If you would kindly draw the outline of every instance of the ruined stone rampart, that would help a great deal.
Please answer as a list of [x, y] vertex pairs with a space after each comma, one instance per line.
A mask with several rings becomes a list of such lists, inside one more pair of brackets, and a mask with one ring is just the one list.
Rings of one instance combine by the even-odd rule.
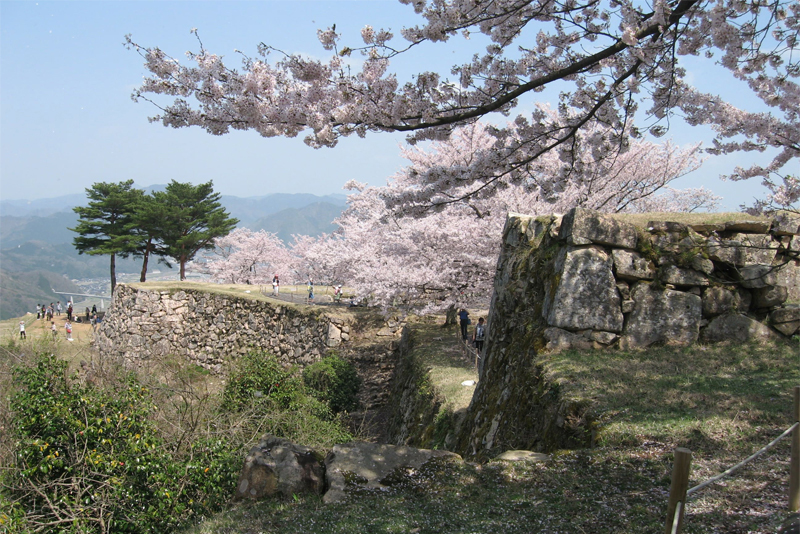
[[346, 344], [350, 338], [350, 325], [343, 319], [314, 309], [302, 310], [281, 303], [187, 289], [173, 290], [150, 290], [119, 285], [115, 290], [111, 305], [100, 325], [95, 339], [97, 349], [105, 354], [122, 358], [129, 363], [169, 354], [179, 356], [214, 372], [220, 372], [225, 361], [236, 355], [258, 349], [274, 354], [284, 365], [307, 365], [321, 358], [332, 348]]
[[556, 386], [546, 380], [536, 360], [540, 353], [559, 349], [644, 348], [654, 344], [686, 345], [697, 342], [743, 341], [793, 336], [800, 326], [800, 270], [797, 253], [800, 248], [798, 222], [745, 220], [716, 224], [692, 225], [670, 222], [652, 222], [644, 229], [593, 211], [577, 208], [563, 216], [531, 217], [511, 214], [506, 224], [488, 320], [488, 337], [478, 385], [455, 450], [468, 455], [487, 455], [510, 448], [545, 450], [589, 443], [592, 437], [585, 404], [560, 398]]

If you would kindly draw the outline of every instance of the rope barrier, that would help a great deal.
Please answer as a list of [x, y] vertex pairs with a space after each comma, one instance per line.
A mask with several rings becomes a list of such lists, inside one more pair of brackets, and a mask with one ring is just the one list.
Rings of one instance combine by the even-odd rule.
[[687, 490], [686, 494], [687, 498], [692, 494], [729, 475], [733, 473], [748, 463], [755, 459], [774, 446], [782, 439], [789, 435], [796, 428], [800, 426], [800, 422], [796, 422], [779, 436], [761, 449], [749, 457], [720, 474], [713, 477], [698, 485]]
[[681, 513], [683, 504], [682, 501], [678, 501], [675, 511], [673, 515], [673, 519], [671, 531], [671, 534], [677, 534], [678, 531], [679, 521], [678, 519], [681, 517]]

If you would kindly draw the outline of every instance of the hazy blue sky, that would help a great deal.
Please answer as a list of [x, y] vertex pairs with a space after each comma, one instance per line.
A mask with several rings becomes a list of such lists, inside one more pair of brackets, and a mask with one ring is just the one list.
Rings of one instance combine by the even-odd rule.
[[[286, 51], [326, 57], [316, 38], [316, 30], [334, 24], [344, 33], [343, 44], [360, 43], [359, 31], [365, 24], [397, 30], [420, 22], [411, 8], [393, 0], [114, 1], [0, 1], [0, 197], [7, 199], [39, 199], [80, 192], [94, 182], [133, 179], [142, 186], [177, 180], [198, 183], [213, 179], [216, 189], [224, 194], [243, 196], [304, 192], [317, 194], [342, 193], [341, 186], [350, 179], [379, 185], [405, 164], [398, 150], [404, 136], [381, 134], [345, 139], [334, 149], [313, 150], [298, 139], [264, 138], [253, 132], [236, 132], [216, 138], [197, 129], [168, 129], [146, 120], [157, 111], [149, 102], [134, 103], [129, 97], [146, 73], [139, 55], [122, 46], [126, 33], [143, 46], [158, 46], [174, 57], [182, 58], [185, 51], [199, 48], [190, 30], [196, 27], [206, 48], [238, 66], [234, 48], [255, 56], [257, 43], [265, 42]], [[740, 183], [720, 182], [716, 177], [753, 158], [748, 156], [716, 158], [676, 185], [682, 187], [704, 185], [724, 197], [723, 208], [732, 209], [763, 193], [756, 182]], [[417, 70], [434, 69], [444, 72], [483, 50], [480, 37], [422, 48], [391, 67], [404, 80]], [[705, 65], [688, 65], [696, 82], [721, 89], [738, 105], [747, 107], [746, 92], [718, 76]], [[669, 136], [679, 144], [705, 140], [709, 132], [677, 125]]]

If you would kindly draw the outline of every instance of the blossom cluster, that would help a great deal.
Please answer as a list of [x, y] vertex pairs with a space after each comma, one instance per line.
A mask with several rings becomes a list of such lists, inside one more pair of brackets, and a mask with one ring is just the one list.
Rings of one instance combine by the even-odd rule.
[[[641, 139], [647, 132], [662, 136], [676, 115], [695, 125], [709, 125], [716, 133], [711, 152], [720, 153], [770, 150], [776, 154], [768, 165], [740, 169], [731, 179], [762, 177], [777, 203], [793, 196], [780, 182], [800, 153], [798, 35], [800, 31], [800, 4], [793, 1], [693, 0], [644, 2], [637, 0], [591, 2], [568, 0], [399, 0], [412, 6], [425, 22], [399, 32], [410, 44], [403, 49], [392, 45], [394, 34], [367, 26], [360, 32], [363, 46], [339, 47], [340, 36], [333, 27], [318, 32], [320, 43], [334, 55], [325, 61], [284, 54], [269, 46], [260, 46], [258, 58], [243, 57], [242, 69], [234, 69], [203, 48], [188, 57], [196, 66], [184, 66], [157, 48], [140, 47], [128, 36], [128, 45], [142, 55], [151, 74], [134, 94], [135, 99], [174, 98], [155, 119], [171, 127], [199, 126], [218, 136], [232, 129], [254, 129], [265, 137], [306, 135], [305, 142], [314, 147], [335, 146], [340, 137], [374, 131], [406, 131], [410, 142], [445, 139], [458, 127], [494, 113], [510, 115], [515, 107], [546, 87], [555, 86], [561, 93], [554, 114], [538, 110], [511, 118], [510, 125], [494, 131], [498, 152], [486, 151], [459, 170], [457, 183], [446, 179], [438, 182], [442, 194], [450, 194], [449, 185], [487, 192], [482, 181], [487, 175], [524, 183], [536, 170], [535, 161], [547, 152], [556, 152], [568, 171], [553, 174], [541, 188], [556, 191], [571, 179], [580, 182], [591, 169], [576, 157], [575, 145], [587, 145], [595, 160], [613, 159], [627, 150], [632, 139]], [[454, 67], [450, 73], [421, 72], [404, 84], [389, 70], [391, 58], [412, 52], [421, 41], [439, 42], [476, 32], [487, 35], [492, 43], [470, 62]], [[716, 62], [745, 84], [769, 112], [737, 109], [716, 95], [703, 93], [687, 83], [681, 57], [696, 56]], [[346, 68], [341, 57], [358, 51], [364, 55], [360, 70]]]

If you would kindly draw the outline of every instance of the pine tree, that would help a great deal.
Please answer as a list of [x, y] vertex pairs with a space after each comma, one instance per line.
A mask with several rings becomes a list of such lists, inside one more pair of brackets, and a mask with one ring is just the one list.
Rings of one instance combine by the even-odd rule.
[[214, 248], [214, 239], [227, 235], [239, 221], [229, 215], [219, 201], [220, 194], [213, 191], [213, 181], [195, 186], [189, 183], [180, 183], [172, 180], [164, 192], [153, 193], [154, 198], [165, 207], [167, 214], [159, 236], [164, 246], [165, 254], [180, 265], [180, 280], [185, 280], [185, 265], [201, 250], [210, 250]]
[[99, 182], [86, 189], [89, 206], [72, 208], [79, 217], [77, 227], [69, 229], [79, 234], [72, 242], [80, 254], [99, 255], [110, 255], [110, 273], [112, 294], [116, 286], [116, 256], [127, 257], [134, 253], [130, 236], [135, 207], [144, 193], [142, 190], [133, 188], [133, 180], [118, 183]]

